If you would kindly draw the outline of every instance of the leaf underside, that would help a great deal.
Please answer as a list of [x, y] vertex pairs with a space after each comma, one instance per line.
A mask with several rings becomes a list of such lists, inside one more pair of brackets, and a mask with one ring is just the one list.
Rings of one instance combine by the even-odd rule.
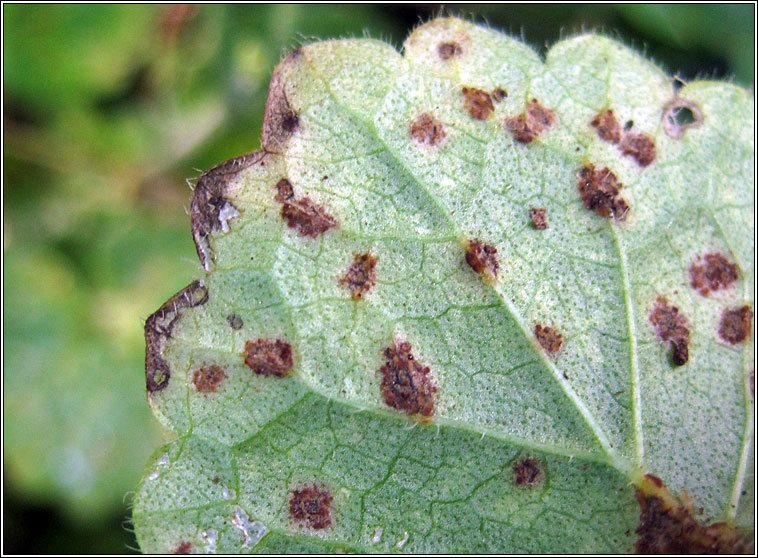
[[[632, 51], [600, 35], [583, 35], [557, 43], [543, 61], [526, 45], [492, 30], [449, 18], [425, 23], [408, 38], [401, 56], [388, 44], [366, 39], [317, 42], [298, 49], [283, 61], [272, 76], [260, 151], [229, 161], [202, 175], [192, 202], [192, 229], [205, 274], [148, 319], [146, 368], [149, 402], [158, 420], [177, 435], [149, 462], [134, 502], [133, 521], [145, 552], [630, 552], [636, 550], [644, 474], [656, 475], [702, 525], [718, 521], [740, 530], [753, 525], [753, 348], [754, 222], [753, 99], [747, 92], [730, 84], [697, 82], [675, 89], [670, 78]], [[697, 277], [713, 287], [705, 295]]]

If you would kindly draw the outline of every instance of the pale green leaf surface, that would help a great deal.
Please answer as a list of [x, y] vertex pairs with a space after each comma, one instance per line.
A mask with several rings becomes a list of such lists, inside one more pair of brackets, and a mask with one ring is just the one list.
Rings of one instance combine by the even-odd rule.
[[[179, 438], [154, 455], [135, 499], [134, 520], [142, 550], [162, 553], [188, 541], [199, 551], [311, 552], [349, 550], [364, 552], [627, 552], [633, 550], [639, 510], [631, 483], [642, 473], [655, 473], [675, 495], [685, 490], [708, 517], [746, 526], [752, 523], [753, 404], [747, 383], [754, 364], [752, 334], [742, 345], [730, 346], [717, 337], [722, 309], [753, 304], [753, 100], [744, 90], [722, 83], [689, 83], [677, 95], [700, 106], [705, 120], [676, 140], [664, 133], [661, 110], [675, 95], [671, 80], [637, 54], [609, 39], [587, 34], [556, 44], [544, 64], [530, 48], [497, 32], [450, 18], [422, 25], [406, 42], [403, 55], [374, 40], [342, 40], [309, 44], [277, 69], [287, 102], [299, 115], [299, 128], [287, 140], [269, 139], [273, 153], [228, 178], [224, 198], [240, 212], [199, 251], [206, 257], [208, 302], [181, 311], [161, 354], [172, 372], [167, 387], [148, 395], [155, 414]], [[438, 385], [434, 416], [424, 424], [385, 405], [380, 392], [382, 350], [398, 337], [407, 339]], [[614, 169], [631, 210], [625, 222], [612, 221], [585, 210], [578, 195], [576, 173], [587, 162]], [[284, 176], [290, 180], [298, 197], [306, 195], [327, 208], [340, 225], [315, 239], [301, 237], [282, 220], [274, 186]], [[589, 121], [606, 107], [654, 140], [658, 158], [645, 168], [597, 136]], [[689, 361], [677, 369], [647, 318], [658, 295], [667, 297], [687, 318], [691, 329]], [[742, 272], [734, 287], [705, 298], [691, 289], [687, 269], [698, 254], [717, 250], [730, 255]], [[244, 342], [261, 338], [285, 339], [292, 344], [296, 368], [287, 378], [256, 376], [244, 363]], [[332, 494], [332, 527], [313, 531], [291, 520], [288, 502], [293, 489], [316, 482]], [[559, 123], [528, 145], [517, 143], [502, 121], [523, 112], [532, 97], [555, 111]], [[377, 255], [376, 285], [358, 301], [338, 282], [357, 252]], [[496, 281], [488, 283], [465, 263], [465, 242], [476, 237], [496, 246], [500, 267]], [[463, 107], [462, 86], [509, 92], [487, 121], [474, 120]], [[426, 111], [443, 123], [448, 135], [438, 146], [422, 146], [410, 139], [409, 123]], [[211, 363], [225, 367], [227, 377], [216, 393], [198, 393], [190, 382], [194, 370]], [[543, 465], [544, 481], [536, 487], [515, 486], [512, 465], [527, 456]], [[552, 358], [537, 344], [533, 332], [535, 323], [551, 325], [564, 334], [561, 351]], [[550, 227], [539, 232], [529, 224], [529, 208], [546, 207]], [[441, 61], [437, 44], [458, 41], [463, 54]], [[242, 518], [248, 518], [263, 537], [245, 538]], [[243, 317], [244, 327], [234, 331], [225, 319], [232, 313]]]

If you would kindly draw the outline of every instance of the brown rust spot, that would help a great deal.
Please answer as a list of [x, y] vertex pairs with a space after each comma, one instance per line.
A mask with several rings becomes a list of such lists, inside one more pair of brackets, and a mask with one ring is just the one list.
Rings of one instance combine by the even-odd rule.
[[235, 314], [230, 314], [226, 319], [227, 322], [232, 329], [237, 330], [241, 329], [244, 325], [244, 321], [239, 315]]
[[608, 109], [597, 114], [590, 123], [596, 130], [598, 136], [604, 141], [617, 144], [621, 141], [622, 130], [611, 109]]
[[288, 99], [285, 78], [289, 66], [302, 57], [302, 49], [298, 49], [289, 54], [275, 69], [271, 79], [264, 114], [261, 143], [263, 149], [267, 152], [280, 153], [284, 150], [289, 139], [300, 127], [300, 117], [298, 113], [291, 105]]
[[724, 523], [716, 523], [709, 525], [702, 525], [695, 517], [692, 501], [684, 492], [681, 496], [681, 500], [674, 497], [660, 479], [651, 475], [645, 475], [638, 484], [635, 495], [640, 508], [639, 525], [636, 530], [638, 537], [635, 549], [637, 554], [665, 554], [672, 555], [695, 554], [727, 554], [752, 553], [754, 544], [749, 533], [741, 533]]
[[475, 272], [488, 275], [492, 280], [497, 277], [499, 266], [497, 255], [497, 249], [492, 245], [484, 244], [479, 240], [475, 239], [468, 242], [465, 258], [467, 263]]
[[293, 491], [289, 501], [290, 513], [292, 519], [303, 524], [307, 527], [313, 529], [325, 529], [330, 527], [332, 523], [331, 516], [331, 507], [332, 497], [329, 491], [321, 488], [318, 485], [314, 484], [298, 490]]
[[721, 339], [733, 345], [739, 344], [749, 337], [752, 329], [753, 310], [746, 305], [739, 308], [723, 310], [719, 330], [719, 335]]
[[194, 371], [192, 379], [195, 389], [199, 392], [215, 392], [227, 376], [223, 368], [217, 365], [207, 365], [195, 371]]
[[437, 48], [437, 52], [440, 59], [445, 60], [449, 60], [454, 57], [459, 56], [463, 53], [462, 47], [456, 42], [443, 42], [438, 44]]
[[532, 223], [535, 228], [539, 230], [543, 230], [547, 228], [548, 224], [546, 217], [546, 208], [540, 208], [532, 207], [530, 211], [530, 216]]
[[190, 542], [186, 541], [181, 541], [168, 552], [171, 554], [177, 555], [180, 554], [191, 554], [193, 550], [193, 546]]
[[149, 394], [164, 389], [168, 384], [170, 377], [170, 369], [163, 357], [166, 341], [171, 338], [175, 326], [184, 309], [201, 305], [206, 303], [208, 299], [208, 290], [202, 282], [198, 279], [174, 295], [146, 320], [144, 329], [145, 333], [146, 346], [145, 369], [147, 390]]
[[529, 103], [526, 112], [514, 117], [510, 117], [505, 120], [505, 125], [512, 133], [517, 141], [524, 144], [530, 143], [541, 133], [552, 127], [556, 120], [554, 111], [541, 105], [537, 99], [532, 99]]
[[489, 118], [494, 108], [492, 100], [489, 93], [480, 89], [465, 87], [462, 88], [462, 94], [464, 97], [464, 107], [475, 120], [485, 120]]
[[699, 126], [703, 120], [703, 115], [701, 109], [695, 104], [680, 98], [675, 98], [664, 106], [662, 115], [663, 123], [663, 127], [666, 134], [675, 139], [681, 139], [688, 128]]
[[495, 101], [496, 102], [500, 102], [505, 99], [508, 95], [507, 91], [503, 88], [502, 87], [498, 87], [494, 89], [492, 93], [492, 97]]
[[679, 366], [685, 364], [688, 360], [688, 349], [690, 333], [687, 320], [677, 307], [669, 304], [665, 298], [659, 296], [656, 300], [656, 303], [649, 317], [650, 323], [654, 326], [659, 337], [664, 342], [670, 342], [673, 349], [673, 353], [672, 357], [674, 365]]
[[277, 193], [274, 200], [282, 204], [281, 216], [286, 220], [290, 228], [296, 228], [299, 236], [315, 238], [332, 228], [337, 227], [337, 221], [327, 211], [324, 207], [314, 202], [308, 197], [296, 199], [292, 185], [286, 178], [282, 178], [276, 185]]
[[228, 160], [216, 166], [202, 174], [194, 191], [190, 208], [191, 228], [197, 252], [205, 271], [211, 271], [214, 255], [209, 243], [209, 237], [211, 233], [221, 230], [227, 230], [227, 219], [232, 215], [236, 214], [236, 209], [227, 198], [227, 190], [230, 183], [241, 171], [263, 160], [266, 155], [261, 152], [256, 152]]
[[623, 155], [633, 158], [640, 166], [645, 167], [651, 164], [656, 159], [656, 148], [652, 139], [648, 135], [637, 133], [629, 132], [624, 135], [619, 145], [619, 148]]
[[716, 252], [714, 253], [708, 253], [695, 259], [689, 269], [689, 273], [691, 286], [703, 296], [708, 296], [712, 292], [728, 288], [738, 279], [739, 267], [733, 262], [728, 259], [721, 253]]
[[258, 375], [268, 376], [285, 377], [294, 366], [293, 354], [291, 344], [278, 339], [274, 340], [270, 339], [259, 339], [255, 341], [248, 341], [245, 346], [245, 364], [253, 370]]
[[562, 334], [555, 329], [548, 326], [537, 324], [534, 329], [534, 334], [538, 342], [547, 353], [554, 356], [561, 348], [563, 341]]
[[386, 361], [379, 371], [382, 375], [381, 390], [385, 403], [389, 406], [405, 412], [410, 415], [419, 414], [423, 416], [431, 416], [434, 411], [434, 395], [437, 391], [437, 387], [431, 377], [429, 367], [421, 365], [411, 353], [412, 348], [410, 343], [395, 341], [392, 346], [386, 348], [383, 352]]
[[428, 113], [423, 113], [414, 121], [410, 125], [410, 136], [418, 143], [423, 145], [436, 146], [448, 135], [443, 124]]
[[344, 275], [339, 281], [339, 283], [347, 286], [351, 293], [352, 299], [359, 299], [375, 285], [376, 278], [375, 269], [377, 261], [377, 257], [369, 253], [355, 255], [354, 260]]
[[540, 464], [536, 459], [523, 459], [515, 461], [512, 466], [514, 483], [519, 486], [533, 487], [541, 483], [544, 479], [544, 473]]
[[577, 185], [584, 207], [603, 217], [612, 217], [619, 221], [624, 220], [629, 209], [628, 205], [620, 195], [621, 184], [613, 173], [607, 167], [597, 171], [593, 164], [588, 164], [577, 173], [578, 181]]

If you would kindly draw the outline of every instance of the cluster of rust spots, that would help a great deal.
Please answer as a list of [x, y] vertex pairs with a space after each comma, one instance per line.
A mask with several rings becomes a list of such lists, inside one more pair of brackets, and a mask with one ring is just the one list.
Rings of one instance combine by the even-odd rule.
[[195, 387], [198, 392], [215, 392], [227, 376], [223, 368], [217, 365], [207, 365], [193, 372], [192, 381]]
[[380, 370], [382, 376], [381, 390], [385, 403], [389, 406], [405, 412], [409, 415], [419, 414], [427, 417], [432, 415], [434, 410], [434, 395], [437, 391], [437, 387], [431, 377], [429, 367], [422, 365], [416, 360], [411, 352], [412, 348], [410, 343], [404, 341], [399, 343], [395, 341], [392, 346], [386, 348], [383, 352], [386, 361]]
[[497, 257], [497, 249], [492, 245], [484, 244], [479, 240], [475, 239], [468, 242], [466, 249], [465, 259], [469, 266], [477, 273], [484, 274], [492, 279], [496, 278], [498, 273], [499, 265]]
[[654, 326], [659, 337], [664, 342], [670, 342], [673, 348], [673, 361], [674, 365], [679, 366], [683, 365], [688, 361], [689, 353], [688, 349], [690, 333], [687, 320], [677, 307], [669, 304], [665, 298], [659, 296], [649, 317], [650, 323]]
[[554, 356], [561, 348], [563, 341], [562, 334], [552, 327], [536, 324], [534, 330], [534, 334], [538, 342], [547, 353]]
[[487, 120], [491, 115], [494, 110], [494, 106], [490, 94], [483, 90], [464, 86], [462, 89], [462, 94], [464, 97], [464, 107], [475, 120]]
[[226, 319], [228, 324], [232, 329], [237, 330], [241, 329], [244, 325], [244, 321], [239, 315], [235, 314], [230, 314]]
[[505, 120], [505, 125], [512, 133], [515, 139], [522, 144], [527, 144], [531, 142], [543, 132], [549, 129], [556, 121], [556, 117], [554, 111], [541, 105], [537, 99], [532, 99], [528, 104], [526, 112], [514, 117], [510, 117]]
[[695, 104], [689, 101], [679, 98], [675, 98], [664, 106], [662, 115], [663, 123], [663, 127], [666, 134], [675, 139], [681, 139], [688, 128], [699, 126], [703, 120], [703, 115], [701, 109]]
[[674, 555], [697, 554], [729, 554], [752, 553], [755, 546], [749, 533], [740, 533], [725, 523], [716, 523], [709, 525], [702, 525], [695, 517], [692, 501], [684, 491], [680, 501], [671, 494], [659, 477], [648, 474], [638, 483], [635, 496], [640, 507], [639, 525], [636, 530], [638, 537], [635, 550], [639, 554], [663, 554]]
[[289, 501], [290, 513], [292, 519], [305, 525], [306, 527], [319, 530], [328, 528], [332, 525], [331, 512], [331, 507], [332, 497], [329, 491], [321, 488], [318, 485], [314, 484], [298, 490], [293, 491]]
[[209, 244], [209, 237], [212, 233], [223, 229], [226, 225], [220, 214], [230, 208], [235, 208], [227, 198], [227, 189], [230, 182], [243, 170], [265, 159], [265, 153], [256, 152], [228, 160], [203, 173], [195, 187], [190, 207], [191, 229], [197, 252], [203, 266], [207, 272], [211, 269], [214, 256]]
[[605, 141], [617, 145], [623, 155], [631, 157], [641, 166], [645, 167], [651, 164], [656, 158], [656, 147], [652, 139], [647, 135], [631, 131], [631, 121], [622, 129], [611, 109], [607, 109], [597, 114], [590, 123], [600, 138]]
[[753, 311], [749, 306], [745, 305], [741, 307], [733, 309], [725, 309], [722, 314], [719, 329], [719, 335], [721, 339], [733, 345], [741, 343], [750, 335], [752, 327]]
[[282, 178], [276, 185], [277, 193], [274, 200], [282, 204], [281, 216], [286, 220], [290, 228], [295, 228], [300, 236], [315, 238], [332, 228], [337, 227], [337, 221], [328, 213], [324, 207], [315, 203], [308, 197], [297, 199], [294, 194], [293, 186], [286, 178]]
[[532, 207], [530, 211], [530, 217], [533, 225], [535, 229], [542, 230], [546, 229], [548, 226], [546, 215], [546, 208], [540, 208]]
[[624, 220], [630, 207], [620, 195], [622, 185], [612, 171], [606, 167], [598, 170], [592, 164], [588, 164], [579, 171], [577, 175], [578, 181], [577, 185], [584, 207], [589, 210], [594, 212], [603, 217], [612, 217], [616, 220]]
[[608, 109], [597, 114], [590, 123], [595, 128], [598, 135], [604, 141], [617, 144], [621, 141], [622, 134], [622, 130], [611, 109]]
[[345, 274], [339, 281], [340, 284], [346, 285], [350, 292], [353, 299], [359, 299], [375, 285], [376, 278], [375, 269], [377, 261], [377, 257], [369, 253], [355, 254], [353, 262], [347, 270]]
[[415, 120], [410, 125], [410, 134], [413, 140], [422, 145], [436, 146], [448, 135], [443, 124], [428, 113], [423, 113]]
[[190, 542], [186, 541], [180, 541], [176, 546], [172, 548], [168, 553], [176, 555], [183, 554], [181, 555], [188, 554], [192, 554], [193, 546]]
[[255, 341], [248, 341], [245, 346], [245, 364], [253, 370], [258, 375], [268, 376], [285, 377], [294, 365], [292, 348], [290, 344], [278, 339], [274, 340], [268, 339], [259, 339]]
[[493, 90], [492, 94], [492, 98], [498, 103], [505, 99], [508, 95], [507, 91], [503, 88], [502, 87], [498, 87]]
[[519, 486], [533, 487], [541, 483], [544, 478], [544, 473], [538, 460], [529, 458], [518, 460], [512, 465], [514, 483]]
[[437, 45], [437, 53], [440, 59], [445, 60], [449, 60], [454, 57], [459, 56], [463, 53], [462, 47], [456, 42], [442, 42]]
[[145, 327], [146, 353], [145, 364], [146, 382], [147, 392], [151, 393], [162, 390], [168, 385], [170, 377], [170, 368], [162, 356], [166, 341], [171, 338], [173, 330], [180, 316], [184, 309], [201, 305], [206, 303], [208, 299], [208, 290], [200, 280], [196, 280], [173, 296], [146, 320]]
[[691, 286], [700, 294], [707, 297], [712, 292], [728, 288], [737, 280], [739, 271], [738, 266], [720, 253], [708, 253], [694, 260], [689, 269], [689, 274]]

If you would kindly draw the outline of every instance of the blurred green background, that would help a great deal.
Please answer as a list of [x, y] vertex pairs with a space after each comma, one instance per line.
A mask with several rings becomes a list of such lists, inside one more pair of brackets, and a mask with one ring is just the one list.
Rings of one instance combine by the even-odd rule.
[[279, 58], [290, 49], [313, 39], [365, 35], [386, 40], [398, 47], [417, 23], [442, 13], [465, 16], [522, 37], [538, 50], [578, 31], [599, 29], [648, 54], [669, 73], [685, 78], [726, 78], [750, 88], [754, 83], [753, 5], [592, 5], [464, 5], [391, 5], [73, 6], [3, 5], [4, 88], [3, 111], [4, 409], [4, 551], [10, 553], [125, 553], [137, 546], [128, 525], [130, 494], [149, 455], [164, 438], [145, 401], [143, 320], [167, 298], [201, 273], [191, 238], [187, 211], [191, 192], [186, 182], [220, 161], [257, 149], [268, 79]]

